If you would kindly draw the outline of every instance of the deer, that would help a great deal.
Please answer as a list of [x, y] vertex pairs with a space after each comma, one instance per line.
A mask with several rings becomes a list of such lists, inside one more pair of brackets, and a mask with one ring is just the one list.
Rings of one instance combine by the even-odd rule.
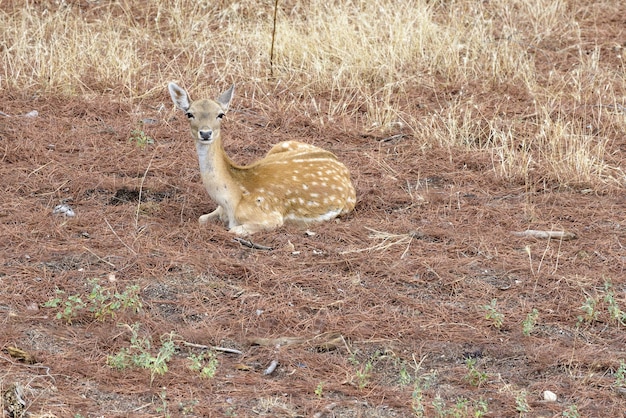
[[218, 205], [215, 210], [198, 218], [201, 226], [213, 220], [218, 220], [228, 225], [229, 232], [239, 236], [247, 236], [257, 232], [274, 230], [289, 222], [307, 225], [313, 223], [328, 221], [351, 212], [356, 205], [356, 195], [349, 171], [343, 163], [331, 152], [316, 146], [293, 140], [276, 143], [263, 158], [248, 165], [237, 165], [224, 151], [221, 133], [221, 122], [228, 110], [234, 93], [234, 85], [219, 95], [216, 100], [204, 99], [192, 101], [186, 91], [173, 82], [169, 82], [168, 89], [175, 106], [183, 111], [188, 118], [197, 153], [202, 181], [210, 197]]

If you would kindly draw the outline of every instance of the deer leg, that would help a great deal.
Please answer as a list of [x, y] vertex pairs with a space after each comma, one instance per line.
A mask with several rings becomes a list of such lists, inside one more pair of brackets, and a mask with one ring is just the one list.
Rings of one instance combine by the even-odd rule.
[[219, 205], [213, 212], [203, 215], [199, 217], [199, 222], [202, 226], [203, 225], [207, 223], [211, 220], [218, 219], [222, 221], [226, 220], [224, 218], [225, 214], [223, 208]]
[[257, 232], [271, 230], [279, 227], [283, 225], [283, 217], [280, 213], [276, 212], [275, 213], [269, 214], [264, 217], [264, 219], [259, 220], [257, 219], [253, 222], [244, 222], [239, 225], [233, 226], [228, 231], [239, 236], [247, 236], [253, 234]]

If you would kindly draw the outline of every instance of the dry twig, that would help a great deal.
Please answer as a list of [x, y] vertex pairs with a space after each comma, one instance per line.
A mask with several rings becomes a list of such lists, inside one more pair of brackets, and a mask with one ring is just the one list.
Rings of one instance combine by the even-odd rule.
[[513, 232], [514, 235], [524, 237], [529, 237], [541, 239], [552, 239], [569, 240], [577, 238], [576, 234], [571, 232], [565, 231], [554, 231], [532, 230], [527, 230], [520, 232]]
[[253, 249], [264, 250], [269, 251], [273, 250], [273, 247], [265, 246], [258, 244], [251, 242], [253, 241], [242, 239], [244, 238], [236, 237], [235, 236], [234, 241], [238, 242], [242, 245]]

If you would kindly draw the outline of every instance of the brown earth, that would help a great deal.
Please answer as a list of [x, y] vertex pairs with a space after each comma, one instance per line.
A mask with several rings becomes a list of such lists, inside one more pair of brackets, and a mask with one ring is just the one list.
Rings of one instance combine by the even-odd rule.
[[[426, 416], [474, 416], [484, 402], [491, 417], [518, 416], [524, 398], [531, 417], [559, 416], [575, 407], [583, 417], [625, 417], [626, 393], [617, 371], [626, 359], [626, 332], [614, 307], [626, 308], [626, 198], [623, 189], [567, 188], [541, 181], [529, 185], [504, 182], [494, 174], [490, 152], [430, 148], [408, 131], [393, 136], [366, 132], [350, 119], [323, 125], [285, 109], [273, 110], [238, 95], [222, 129], [228, 152], [241, 163], [260, 157], [276, 142], [293, 138], [330, 149], [351, 169], [359, 200], [354, 212], [343, 219], [310, 227], [311, 234], [293, 226], [254, 235], [251, 240], [273, 250], [252, 249], [234, 240], [223, 225], [198, 226], [197, 217], [214, 209], [200, 182], [195, 153], [183, 114], [173, 111], [164, 86], [162, 97], [130, 105], [108, 96], [74, 99], [0, 91], [0, 110], [13, 116], [0, 116], [0, 174], [3, 198], [0, 203], [0, 389], [6, 395], [14, 382], [23, 388], [24, 405], [33, 416], [241, 416], [408, 417], [423, 404]], [[143, 308], [138, 312], [121, 309], [99, 321], [86, 309], [77, 311], [70, 323], [54, 316], [63, 309], [42, 306], [60, 291], [88, 300], [90, 278], [117, 295], [138, 284]], [[106, 360], [132, 344], [129, 324], [139, 323], [138, 337], [151, 339], [153, 356], [169, 338], [177, 348], [164, 375], [129, 366], [117, 371]], [[211, 379], [190, 370], [188, 356], [205, 351], [198, 345], [240, 349], [241, 355], [217, 351], [218, 369]], [[544, 239], [514, 235], [527, 229], [569, 231], [576, 239]], [[425, 113], [444, 99], [417, 86], [411, 96]], [[624, 167], [625, 136], [616, 132], [611, 157], [615, 165]], [[601, 35], [623, 39], [623, 23], [607, 15]], [[506, 114], [525, 114], [532, 99], [523, 97], [507, 104]], [[536, 325], [525, 336], [522, 323], [534, 308], [538, 313]], [[155, 142], [140, 146], [128, 140], [141, 130]], [[52, 212], [61, 203], [73, 208], [74, 218]], [[495, 299], [502, 325], [485, 307]], [[556, 403], [542, 400], [545, 389], [558, 394]], [[12, 347], [28, 352], [34, 359], [19, 360]], [[596, 301], [593, 319], [581, 306]], [[279, 365], [269, 376], [263, 373], [274, 359]], [[592, 108], [580, 113], [580, 118], [592, 118]], [[485, 103], [497, 103], [497, 97], [482, 97]], [[36, 109], [38, 116], [23, 116]]]

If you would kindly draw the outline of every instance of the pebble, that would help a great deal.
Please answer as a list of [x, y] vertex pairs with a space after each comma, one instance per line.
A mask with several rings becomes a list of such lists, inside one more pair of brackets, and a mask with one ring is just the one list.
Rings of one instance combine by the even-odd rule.
[[557, 400], [557, 396], [554, 392], [547, 390], [543, 393], [544, 400], [547, 402], [556, 402]]

